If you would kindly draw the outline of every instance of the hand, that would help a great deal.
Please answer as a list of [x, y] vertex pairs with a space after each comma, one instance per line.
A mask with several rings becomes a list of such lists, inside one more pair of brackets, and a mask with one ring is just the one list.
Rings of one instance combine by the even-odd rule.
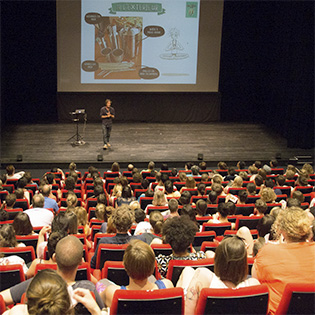
[[39, 235], [45, 235], [46, 233], [50, 233], [51, 231], [51, 226], [47, 225], [48, 226], [45, 226], [40, 230]]
[[90, 291], [86, 289], [80, 288], [78, 288], [73, 291], [73, 298], [79, 302], [77, 303], [82, 303], [88, 310], [92, 315], [100, 315], [101, 313], [101, 311], [98, 305], [92, 295]]

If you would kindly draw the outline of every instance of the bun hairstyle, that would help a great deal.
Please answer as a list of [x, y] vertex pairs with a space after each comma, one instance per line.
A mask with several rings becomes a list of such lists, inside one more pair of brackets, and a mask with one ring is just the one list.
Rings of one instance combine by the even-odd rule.
[[164, 219], [162, 213], [158, 211], [153, 211], [150, 213], [149, 220], [149, 221], [153, 229], [154, 233], [159, 235], [162, 234], [162, 228], [164, 223]]
[[66, 282], [53, 270], [49, 269], [45, 269], [38, 273], [33, 279], [28, 288], [26, 293], [27, 301], [27, 306], [29, 315], [55, 315], [74, 314], [73, 310], [70, 310], [71, 304]]

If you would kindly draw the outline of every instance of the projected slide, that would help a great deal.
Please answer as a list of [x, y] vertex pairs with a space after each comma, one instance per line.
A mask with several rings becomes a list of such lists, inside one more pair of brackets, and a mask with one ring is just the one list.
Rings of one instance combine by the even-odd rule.
[[196, 84], [197, 70], [199, 16], [200, 0], [193, 1], [179, 0], [146, 0], [135, 1], [81, 0], [81, 84]]

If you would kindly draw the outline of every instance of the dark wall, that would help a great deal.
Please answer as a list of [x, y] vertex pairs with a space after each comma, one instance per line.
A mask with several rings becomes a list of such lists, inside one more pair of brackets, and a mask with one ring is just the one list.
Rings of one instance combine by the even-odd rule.
[[[220, 81], [221, 105], [221, 121], [244, 121], [263, 123], [278, 131], [288, 139], [288, 146], [306, 148], [314, 147], [314, 6], [312, 1], [226, 1], [224, 7]], [[1, 123], [16, 123], [52, 121], [58, 121], [56, 83], [56, 30], [55, 1], [1, 1]], [[134, 104], [155, 104], [165, 106], [165, 100], [171, 104], [168, 117], [174, 117], [174, 108], [178, 105], [190, 110], [192, 98], [195, 106], [210, 106], [215, 97], [210, 93], [169, 95], [150, 93], [145, 94], [130, 94], [128, 99]], [[146, 110], [151, 108], [146, 106], [145, 111], [139, 109], [139, 121], [159, 117]], [[73, 100], [73, 95], [69, 93], [66, 97], [69, 102]], [[220, 95], [216, 94], [215, 105], [220, 101]], [[195, 118], [199, 119], [199, 115], [188, 114]], [[125, 95], [118, 95], [119, 99], [124, 98]]]
[[289, 147], [314, 148], [314, 3], [306, 1], [226, 1], [224, 8], [220, 82], [220, 90], [222, 94], [221, 113], [221, 119], [227, 121], [245, 121], [262, 122], [287, 138]]

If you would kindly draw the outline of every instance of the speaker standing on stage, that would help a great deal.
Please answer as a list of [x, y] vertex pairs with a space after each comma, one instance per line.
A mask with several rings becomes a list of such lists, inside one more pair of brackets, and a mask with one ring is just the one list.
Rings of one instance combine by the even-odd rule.
[[111, 146], [109, 142], [111, 130], [112, 128], [112, 121], [115, 117], [115, 111], [113, 107], [111, 107], [111, 103], [112, 103], [110, 99], [106, 99], [105, 102], [105, 106], [102, 107], [100, 111], [100, 115], [102, 119], [102, 123], [103, 139], [104, 144], [103, 149], [107, 149]]

